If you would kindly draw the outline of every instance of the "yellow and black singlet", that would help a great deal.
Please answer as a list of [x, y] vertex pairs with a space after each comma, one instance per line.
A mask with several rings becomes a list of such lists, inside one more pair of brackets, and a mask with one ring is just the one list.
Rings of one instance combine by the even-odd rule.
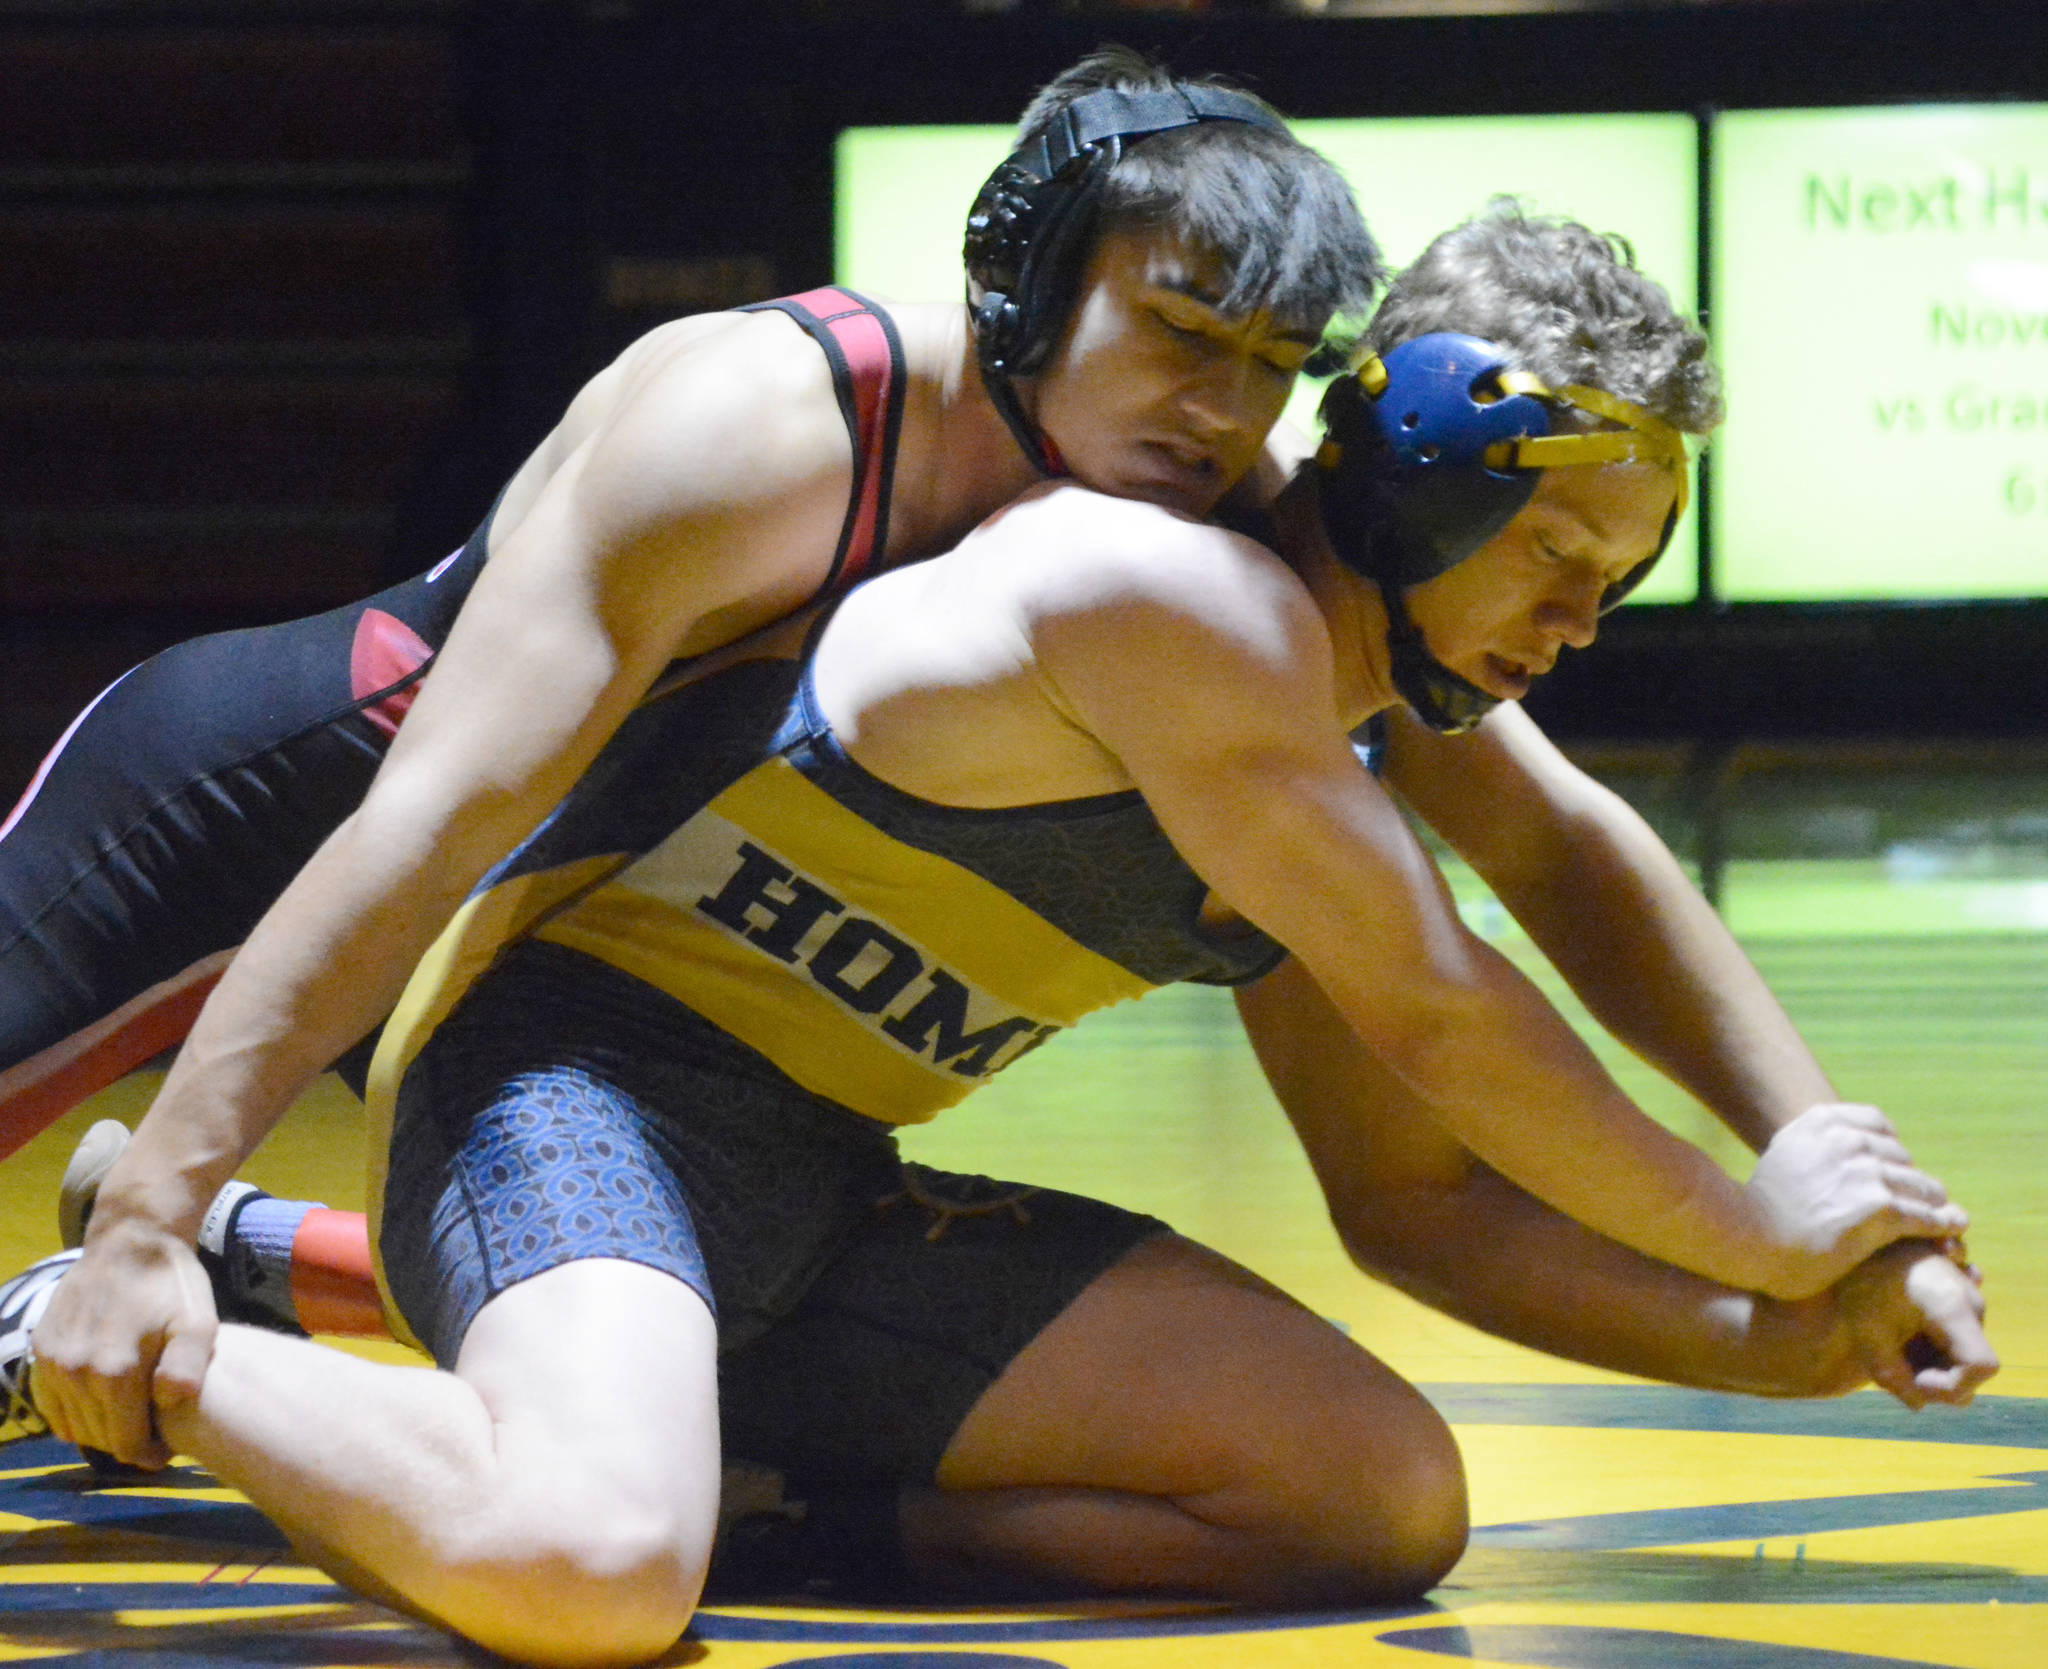
[[1222, 937], [1201, 921], [1206, 886], [1174, 849], [1137, 791], [1000, 809], [946, 807], [909, 795], [868, 773], [845, 754], [816, 706], [806, 660], [748, 660], [639, 708], [549, 820], [478, 887], [423, 964], [386, 1031], [370, 1093], [386, 1115], [400, 1077], [436, 1026], [506, 945], [527, 937], [567, 947], [610, 964], [673, 996], [806, 1089], [874, 1119], [897, 1124], [924, 1121], [1086, 1013], [1170, 982], [1241, 983], [1277, 963], [1282, 947], [1255, 930]]

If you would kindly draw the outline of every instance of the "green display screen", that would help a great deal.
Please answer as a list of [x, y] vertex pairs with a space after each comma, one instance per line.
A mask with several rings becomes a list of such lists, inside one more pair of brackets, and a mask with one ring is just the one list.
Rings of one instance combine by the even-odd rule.
[[[1644, 268], [1668, 287], [1683, 311], [1696, 308], [1696, 127], [1683, 115], [1578, 115], [1553, 117], [1372, 119], [1299, 122], [1295, 131], [1343, 169], [1391, 263], [1410, 261], [1433, 236], [1505, 192], [1519, 197], [1534, 212], [1567, 214], [1630, 239]], [[1008, 151], [1009, 127], [858, 128], [841, 134], [837, 154], [836, 274], [839, 281], [871, 294], [901, 300], [950, 299], [961, 291], [960, 244], [966, 213], [982, 180]], [[1640, 601], [1680, 602], [1696, 595], [1697, 565], [1693, 517], [1688, 514], [1664, 559], [1636, 595]], [[1318, 389], [1304, 385], [1289, 408], [1290, 419], [1312, 430]]]
[[1715, 449], [1716, 593], [1732, 601], [1853, 600], [2039, 596], [2048, 591], [2048, 105], [1731, 112], [1717, 122], [1713, 149], [1715, 337], [1728, 382], [1731, 418]]

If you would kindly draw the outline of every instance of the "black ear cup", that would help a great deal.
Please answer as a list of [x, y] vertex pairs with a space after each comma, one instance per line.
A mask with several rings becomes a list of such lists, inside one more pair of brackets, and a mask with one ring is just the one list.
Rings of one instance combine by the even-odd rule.
[[996, 374], [1006, 373], [1011, 367], [1013, 357], [1023, 333], [1021, 309], [1004, 292], [986, 291], [973, 310], [974, 331], [982, 361], [986, 369]]
[[1505, 349], [1477, 337], [1441, 331], [1404, 341], [1375, 362], [1381, 386], [1369, 394], [1355, 375], [1332, 384], [1321, 409], [1338, 464], [1324, 469], [1323, 485], [1334, 545], [1350, 564], [1397, 589], [1419, 584], [1456, 565], [1506, 526], [1536, 490], [1540, 468], [1494, 468], [1486, 462], [1490, 447], [1515, 438], [1546, 434], [1552, 425], [1547, 406], [1525, 393], [1502, 398], [1499, 377], [1513, 367]]
[[1034, 237], [1046, 215], [1038, 205], [1043, 184], [1013, 156], [986, 180], [969, 216], [963, 254], [968, 276], [980, 294], [974, 310], [975, 332], [985, 366], [1000, 374], [1014, 369], [1026, 346], [1025, 311], [1019, 301]]
[[[1050, 176], [1039, 176], [1021, 152], [986, 183], [970, 218], [965, 253], [968, 272], [983, 297], [1005, 297], [1009, 306], [989, 311], [979, 347], [985, 364], [996, 374], [1025, 375], [1036, 369], [1048, 354], [1071, 305], [1089, 245], [1093, 203], [1123, 146], [1112, 136], [1079, 149]], [[977, 309], [977, 328], [984, 322]]]
[[1029, 251], [1034, 192], [1042, 183], [1013, 156], [1000, 165], [982, 186], [968, 218], [963, 257], [970, 277], [985, 290], [1014, 291]]

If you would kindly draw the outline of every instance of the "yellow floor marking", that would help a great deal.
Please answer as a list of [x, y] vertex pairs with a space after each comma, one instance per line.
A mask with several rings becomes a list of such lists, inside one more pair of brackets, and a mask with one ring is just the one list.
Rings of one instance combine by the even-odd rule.
[[1964, 1491], [2011, 1487], [1988, 1481], [2000, 1474], [2048, 1470], [2048, 1451], [1770, 1434], [1488, 1425], [1455, 1427], [1471, 1480], [1473, 1521], [1477, 1524], [1750, 1502], [1883, 1494], [1912, 1490]]

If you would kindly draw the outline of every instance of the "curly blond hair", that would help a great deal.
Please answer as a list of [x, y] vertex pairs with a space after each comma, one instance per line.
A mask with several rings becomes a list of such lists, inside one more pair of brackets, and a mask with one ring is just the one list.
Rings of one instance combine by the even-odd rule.
[[1684, 433], [1707, 434], [1724, 419], [1720, 380], [1701, 329], [1677, 311], [1665, 289], [1637, 268], [1632, 246], [1619, 235], [1598, 233], [1570, 218], [1531, 216], [1514, 198], [1495, 198], [1483, 212], [1436, 238], [1415, 262], [1397, 276], [1366, 330], [1366, 345], [1380, 355], [1411, 338], [1439, 331], [1458, 331], [1488, 339], [1510, 350], [1519, 366], [1554, 386], [1588, 385], [1640, 405]]

